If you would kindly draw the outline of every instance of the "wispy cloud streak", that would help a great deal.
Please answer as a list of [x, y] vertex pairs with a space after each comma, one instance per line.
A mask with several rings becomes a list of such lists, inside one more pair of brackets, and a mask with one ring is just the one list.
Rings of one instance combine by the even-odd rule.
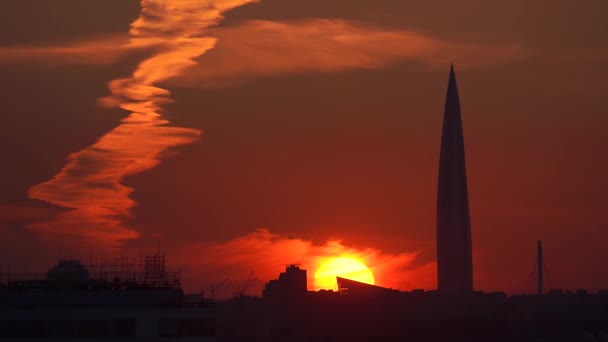
[[109, 83], [111, 94], [99, 100], [102, 105], [116, 106], [130, 112], [120, 125], [103, 136], [94, 144], [69, 156], [67, 165], [49, 181], [32, 187], [29, 191], [30, 197], [48, 202], [69, 209], [52, 221], [30, 225], [35, 230], [56, 234], [64, 234], [96, 240], [120, 240], [137, 238], [139, 233], [125, 224], [135, 203], [129, 196], [134, 189], [122, 184], [124, 178], [155, 167], [169, 148], [196, 142], [201, 134], [200, 130], [188, 128], [173, 127], [161, 116], [162, 106], [171, 101], [169, 91], [158, 86], [158, 84], [180, 75], [188, 68], [196, 64], [195, 59], [214, 47], [216, 39], [207, 35], [208, 28], [223, 20], [221, 13], [254, 0], [141, 0], [142, 13], [131, 25], [127, 48], [154, 47], [155, 53], [141, 62], [130, 77], [114, 80]]
[[52, 66], [57, 65], [102, 65], [115, 63], [120, 57], [134, 48], [128, 44], [128, 37], [125, 35], [116, 35], [98, 39], [73, 42], [61, 44], [47, 45], [42, 46], [38, 45], [22, 46], [4, 46], [0, 47], [0, 63], [19, 63], [30, 62], [41, 63]]
[[[275, 21], [253, 20], [232, 26], [211, 28], [208, 32], [213, 38], [207, 37], [198, 42], [191, 39], [166, 42], [153, 34], [126, 42], [120, 36], [59, 46], [42, 46], [0, 47], [0, 62], [30, 61], [54, 64], [110, 64], [128, 52], [144, 48], [181, 44], [184, 50], [189, 43], [195, 50], [198, 43], [213, 45], [213, 51], [205, 53], [194, 59], [198, 63], [187, 73], [174, 75], [172, 82], [188, 85], [210, 87], [244, 79], [275, 75], [314, 72], [337, 72], [356, 69], [378, 69], [400, 61], [418, 62], [430, 68], [444, 68], [446, 64], [454, 62], [462, 69], [483, 67], [516, 61], [533, 55], [531, 50], [517, 43], [499, 42], [494, 43], [453, 41], [443, 40], [414, 31], [395, 28], [378, 27], [348, 20], [311, 18], [292, 21]], [[163, 34], [163, 25], [154, 25], [152, 29], [160, 30], [156, 34]]]
[[476, 68], [516, 61], [529, 55], [530, 51], [519, 44], [507, 43], [488, 44], [484, 43], [449, 41], [439, 39], [413, 31], [391, 28], [370, 26], [362, 23], [339, 19], [310, 19], [281, 22], [257, 20], [249, 21], [237, 26], [213, 28], [213, 35], [218, 37], [218, 42], [213, 51], [198, 58], [199, 65], [175, 81], [195, 85], [213, 86], [236, 80], [282, 74], [317, 72], [337, 72], [356, 69], [378, 69], [400, 61], [416, 62], [431, 68], [444, 68], [452, 62], [457, 63], [460, 68]]

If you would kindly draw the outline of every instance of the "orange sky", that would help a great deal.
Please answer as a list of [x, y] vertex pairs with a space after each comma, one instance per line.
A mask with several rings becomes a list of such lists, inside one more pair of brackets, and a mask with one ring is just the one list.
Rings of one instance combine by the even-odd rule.
[[535, 240], [544, 239], [550, 286], [600, 288], [608, 286], [603, 266], [608, 260], [603, 243], [607, 238], [608, 153], [603, 135], [608, 124], [604, 102], [608, 76], [608, 28], [600, 14], [608, 10], [604, 1], [592, 0], [584, 7], [565, 1], [490, 3], [476, 0], [449, 2], [310, 0], [303, 1], [191, 0], [97, 1], [57, 0], [51, 5], [34, 1], [7, 0], [0, 6], [12, 16], [0, 24], [0, 71], [4, 101], [1, 139], [5, 160], [0, 201], [0, 262], [31, 270], [48, 268], [58, 254], [115, 253], [115, 239], [126, 239], [132, 248], [150, 246], [160, 239], [175, 266], [183, 267], [188, 291], [229, 277], [234, 284], [254, 270], [260, 279], [256, 291], [287, 263], [300, 262], [313, 274], [320, 258], [347, 253], [363, 259], [373, 271], [377, 284], [402, 289], [435, 287], [435, 199], [441, 117], [449, 64], [456, 63], [463, 113], [471, 208], [476, 289], [515, 291], [533, 269]]

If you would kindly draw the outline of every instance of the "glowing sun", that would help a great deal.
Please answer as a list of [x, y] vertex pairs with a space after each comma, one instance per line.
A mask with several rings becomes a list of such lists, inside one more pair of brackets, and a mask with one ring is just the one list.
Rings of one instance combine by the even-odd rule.
[[324, 262], [317, 270], [314, 276], [315, 287], [318, 289], [330, 289], [332, 290], [336, 288], [336, 276], [374, 285], [374, 277], [368, 267], [361, 262], [355, 259], [346, 257], [338, 257], [336, 258], [331, 258]]

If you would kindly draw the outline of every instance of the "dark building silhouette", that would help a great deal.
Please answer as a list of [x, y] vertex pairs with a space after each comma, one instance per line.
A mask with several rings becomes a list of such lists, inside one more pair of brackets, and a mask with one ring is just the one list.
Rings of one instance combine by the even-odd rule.
[[307, 292], [307, 271], [299, 268], [297, 265], [287, 265], [285, 272], [280, 273], [279, 278], [268, 282], [263, 290], [263, 297], [269, 297], [275, 296], [282, 297], [288, 297], [301, 296]]
[[469, 292], [473, 290], [473, 274], [471, 236], [464, 145], [459, 98], [453, 65], [450, 72], [445, 107], [440, 156], [437, 203], [437, 250], [438, 290], [448, 292]]

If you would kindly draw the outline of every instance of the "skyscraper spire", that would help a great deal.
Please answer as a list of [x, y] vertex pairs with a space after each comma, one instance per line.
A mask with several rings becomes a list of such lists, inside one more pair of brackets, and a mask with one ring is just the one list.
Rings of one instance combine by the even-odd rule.
[[440, 156], [437, 204], [437, 254], [438, 290], [448, 292], [465, 292], [473, 290], [473, 277], [471, 233], [467, 185], [464, 143], [459, 98], [454, 68], [452, 64], [449, 79], [445, 107]]

